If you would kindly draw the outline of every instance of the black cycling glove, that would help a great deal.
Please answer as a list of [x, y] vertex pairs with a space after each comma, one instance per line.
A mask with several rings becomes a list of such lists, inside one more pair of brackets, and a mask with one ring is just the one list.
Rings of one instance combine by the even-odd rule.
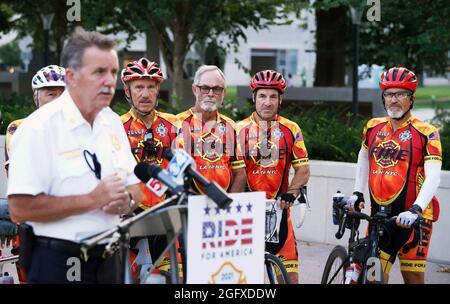
[[296, 197], [291, 193], [285, 193], [283, 192], [279, 194], [278, 198], [287, 202], [292, 203], [295, 201]]

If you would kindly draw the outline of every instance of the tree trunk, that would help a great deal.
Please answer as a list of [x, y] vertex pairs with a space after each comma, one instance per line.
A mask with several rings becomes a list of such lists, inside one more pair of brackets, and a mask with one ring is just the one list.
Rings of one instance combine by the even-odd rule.
[[173, 106], [177, 106], [177, 101], [183, 102], [183, 91], [184, 69], [183, 64], [187, 53], [188, 43], [188, 34], [184, 28], [179, 27], [175, 27], [173, 31], [174, 39], [173, 65], [172, 90], [172, 95], [170, 99]]
[[146, 31], [146, 55], [149, 60], [154, 61], [160, 65], [161, 65], [160, 58], [160, 43], [158, 37], [158, 33], [155, 28], [151, 27], [149, 27]]
[[316, 74], [314, 86], [345, 86], [346, 49], [347, 41], [350, 46], [350, 37], [346, 37], [350, 31], [349, 22], [347, 15], [347, 7], [337, 7], [327, 11], [321, 10], [316, 10], [317, 29], [316, 38]]

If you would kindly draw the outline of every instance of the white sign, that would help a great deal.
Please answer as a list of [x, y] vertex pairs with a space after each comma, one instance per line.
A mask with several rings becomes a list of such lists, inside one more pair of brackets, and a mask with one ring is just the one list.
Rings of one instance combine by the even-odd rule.
[[233, 201], [228, 208], [222, 209], [206, 196], [189, 196], [188, 207], [189, 216], [188, 221], [187, 260], [187, 284], [203, 284], [207, 283], [214, 284], [241, 284], [245, 283], [264, 284], [265, 218], [266, 196], [264, 192], [252, 192], [250, 193], [237, 193], [229, 194]]

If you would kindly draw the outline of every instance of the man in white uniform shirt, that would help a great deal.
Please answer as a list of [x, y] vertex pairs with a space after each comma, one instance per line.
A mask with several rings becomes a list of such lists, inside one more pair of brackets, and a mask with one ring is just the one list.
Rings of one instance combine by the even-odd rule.
[[27, 280], [31, 283], [103, 283], [121, 283], [121, 269], [118, 255], [104, 256], [104, 246], [99, 245], [89, 252], [89, 260], [81, 260], [80, 277], [69, 275], [73, 265], [73, 257], [80, 258], [80, 247], [77, 241], [82, 238], [111, 228], [118, 224], [120, 215], [130, 213], [141, 202], [141, 193], [133, 170], [136, 163], [130, 151], [130, 147], [119, 116], [112, 111], [109, 106], [114, 94], [118, 69], [118, 59], [113, 40], [96, 32], [87, 32], [79, 28], [66, 43], [61, 55], [61, 65], [66, 68], [67, 91], [49, 105], [36, 111], [28, 117], [17, 131], [11, 142], [10, 174], [8, 182], [8, 198], [11, 217], [15, 223], [29, 223], [35, 232], [31, 263], [27, 271]]

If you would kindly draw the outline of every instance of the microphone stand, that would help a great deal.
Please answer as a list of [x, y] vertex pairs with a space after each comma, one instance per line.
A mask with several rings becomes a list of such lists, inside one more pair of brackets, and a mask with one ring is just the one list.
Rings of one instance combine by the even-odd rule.
[[[137, 222], [148, 215], [166, 207], [169, 207], [171, 202], [175, 201], [178, 196], [174, 195], [160, 203], [164, 206], [159, 205], [144, 211], [123, 221], [116, 226], [95, 236], [86, 238], [81, 240], [81, 253], [86, 262], [89, 256], [88, 250], [98, 244], [105, 239], [110, 238], [110, 240], [104, 249], [111, 254], [120, 249], [122, 256], [122, 268], [124, 271], [124, 284], [134, 284], [131, 273], [131, 265], [128, 253], [130, 237], [130, 227]], [[175, 259], [171, 259], [176, 261], [176, 248], [171, 249], [171, 254], [173, 254], [172, 250], [175, 250]]]

